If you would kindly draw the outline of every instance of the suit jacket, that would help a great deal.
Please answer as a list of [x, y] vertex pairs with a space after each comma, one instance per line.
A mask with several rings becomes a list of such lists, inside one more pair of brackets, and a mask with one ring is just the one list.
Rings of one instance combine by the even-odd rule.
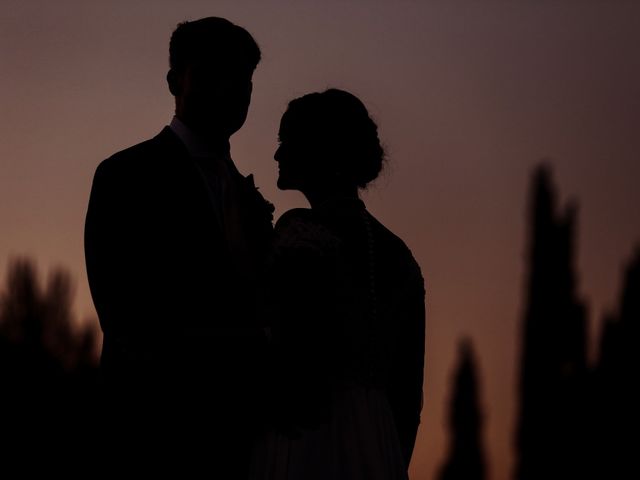
[[[237, 388], [250, 382], [247, 376], [255, 366], [257, 351], [263, 340], [256, 328], [254, 312], [255, 285], [242, 283], [234, 271], [227, 243], [204, 178], [182, 143], [169, 127], [165, 127], [156, 137], [115, 154], [98, 166], [94, 178], [85, 225], [85, 255], [90, 288], [104, 336], [101, 363], [108, 385], [121, 386], [125, 396], [131, 392], [162, 391], [162, 396], [198, 399], [203, 403], [215, 398], [217, 402], [226, 406], [235, 404], [246, 392]], [[241, 200], [245, 231], [252, 243], [252, 265], [259, 269], [261, 252], [266, 249], [271, 229], [271, 205], [255, 190], [251, 177], [243, 178]]]

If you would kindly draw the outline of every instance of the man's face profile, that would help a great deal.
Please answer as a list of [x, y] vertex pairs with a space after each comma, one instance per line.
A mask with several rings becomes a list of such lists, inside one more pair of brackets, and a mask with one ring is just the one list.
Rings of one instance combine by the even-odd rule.
[[251, 98], [253, 69], [236, 65], [223, 65], [210, 59], [203, 58], [192, 61], [181, 73], [174, 72], [177, 89], [172, 91], [176, 97], [176, 113], [190, 128], [204, 135], [219, 135], [228, 137], [241, 128], [246, 119]]

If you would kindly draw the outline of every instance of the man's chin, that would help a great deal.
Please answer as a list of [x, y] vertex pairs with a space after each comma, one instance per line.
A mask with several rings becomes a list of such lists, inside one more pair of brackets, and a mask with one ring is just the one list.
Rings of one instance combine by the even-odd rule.
[[283, 190], [291, 190], [294, 188], [291, 184], [281, 177], [279, 177], [277, 181], [277, 185], [278, 189]]
[[241, 129], [245, 121], [240, 121], [239, 119], [222, 121], [217, 118], [197, 117], [189, 120], [189, 123], [185, 122], [191, 130], [200, 135], [222, 137], [228, 139], [234, 134]]

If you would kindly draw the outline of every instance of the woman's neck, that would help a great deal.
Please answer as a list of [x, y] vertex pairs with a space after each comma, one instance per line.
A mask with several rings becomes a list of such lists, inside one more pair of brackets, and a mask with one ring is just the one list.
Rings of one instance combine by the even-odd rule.
[[351, 189], [340, 189], [320, 191], [304, 191], [302, 192], [307, 199], [312, 209], [317, 209], [341, 203], [347, 201], [355, 201], [359, 200], [357, 188]]

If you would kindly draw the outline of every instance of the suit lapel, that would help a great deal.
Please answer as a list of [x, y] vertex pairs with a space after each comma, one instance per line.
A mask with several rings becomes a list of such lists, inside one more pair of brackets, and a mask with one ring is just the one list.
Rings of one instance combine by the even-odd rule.
[[224, 228], [220, 209], [214, 193], [208, 183], [202, 171], [198, 166], [196, 162], [189, 154], [185, 146], [172, 130], [167, 125], [155, 138], [160, 149], [160, 154], [168, 161], [171, 171], [175, 172], [176, 176], [176, 180], [182, 176], [184, 179], [185, 188], [196, 188], [200, 194], [196, 196], [201, 198], [205, 201], [197, 203], [202, 205], [203, 217], [202, 221], [212, 222], [219, 234], [219, 238], [226, 244], [224, 237]]

